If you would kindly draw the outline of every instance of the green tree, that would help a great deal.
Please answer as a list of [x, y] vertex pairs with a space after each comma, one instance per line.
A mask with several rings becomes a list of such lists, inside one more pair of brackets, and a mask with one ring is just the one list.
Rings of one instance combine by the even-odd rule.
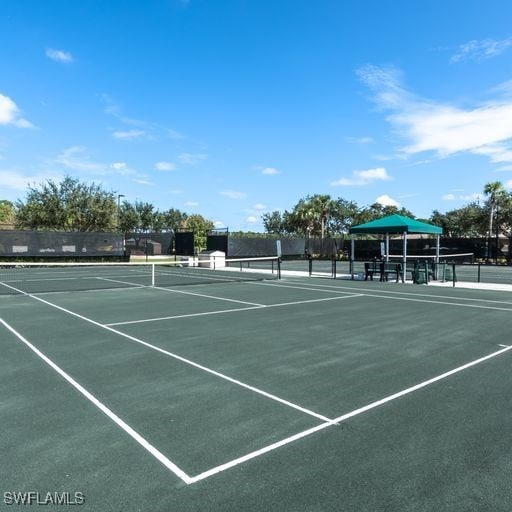
[[206, 219], [202, 216], [198, 214], [192, 214], [185, 219], [182, 226], [186, 230], [195, 232], [194, 233], [195, 252], [199, 252], [206, 249], [206, 241], [208, 232], [214, 229], [214, 223], [210, 220]]
[[[502, 202], [506, 202], [508, 194], [502, 183], [498, 181], [499, 182], [491, 182], [486, 184], [484, 188], [484, 193], [487, 197], [486, 204], [488, 208], [488, 217], [489, 221], [488, 226], [488, 243], [489, 251], [488, 256], [490, 257], [491, 240], [494, 234], [493, 229], [493, 225], [495, 221], [495, 216], [497, 216], [498, 210]], [[496, 235], [499, 236], [499, 226], [496, 222], [496, 229], [497, 227]], [[496, 251], [496, 259], [498, 255]]]
[[285, 223], [292, 232], [308, 237], [313, 236], [319, 236], [323, 238], [326, 233], [326, 226], [332, 212], [334, 203], [329, 195], [319, 194], [309, 195], [304, 198], [300, 199], [291, 212], [284, 212]]
[[15, 222], [14, 207], [13, 203], [7, 200], [0, 200], [0, 225], [7, 226], [13, 226]]
[[450, 238], [477, 237], [485, 236], [487, 228], [486, 227], [487, 213], [485, 208], [475, 202], [473, 202], [461, 208], [449, 211], [443, 214], [435, 210], [428, 221], [443, 228], [443, 233], [445, 237]]
[[512, 262], [512, 192], [507, 195], [503, 197], [502, 201], [499, 207], [499, 214], [498, 218], [499, 222], [499, 228], [502, 233], [508, 238], [508, 259], [509, 263]]
[[162, 213], [163, 219], [163, 229], [170, 231], [175, 231], [182, 228], [183, 225], [187, 218], [187, 214], [177, 209], [170, 208]]
[[286, 232], [284, 219], [280, 212], [276, 210], [272, 212], [268, 212], [262, 215], [263, 224], [265, 229], [266, 233], [273, 234], [283, 234]]
[[117, 222], [117, 207], [114, 193], [103, 190], [101, 186], [94, 183], [90, 184], [82, 183], [76, 178], [68, 176], [59, 183], [49, 180], [39, 185], [29, 186], [25, 201], [18, 200], [15, 205], [16, 226], [22, 228], [62, 231], [108, 231], [115, 230]]
[[154, 206], [150, 203], [146, 202], [136, 201], [134, 206], [136, 214], [138, 219], [137, 230], [144, 232], [150, 231], [153, 227], [155, 223], [155, 211]]
[[137, 212], [134, 207], [131, 203], [127, 201], [123, 201], [120, 207], [119, 216], [119, 225], [121, 232], [127, 234], [138, 230], [139, 222], [139, 217]]
[[349, 228], [354, 224], [354, 219], [357, 217], [358, 207], [355, 202], [346, 200], [342, 198], [337, 199], [332, 201], [330, 207], [330, 215], [327, 222], [326, 230], [328, 235], [333, 236], [338, 236], [347, 233]]

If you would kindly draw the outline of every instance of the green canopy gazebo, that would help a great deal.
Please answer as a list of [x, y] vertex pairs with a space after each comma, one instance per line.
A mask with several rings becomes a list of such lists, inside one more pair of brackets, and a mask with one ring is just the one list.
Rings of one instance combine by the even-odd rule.
[[[389, 234], [401, 234], [403, 238], [403, 253], [402, 257], [405, 269], [407, 257], [407, 237], [409, 233], [420, 234], [429, 234], [436, 235], [436, 262], [439, 262], [440, 240], [440, 236], [443, 232], [442, 228], [428, 223], [418, 221], [408, 217], [396, 214], [394, 214], [379, 219], [355, 226], [349, 229], [349, 234], [383, 234], [386, 236], [385, 255], [385, 260], [389, 262]], [[354, 261], [355, 240], [352, 236], [351, 247], [351, 261]]]

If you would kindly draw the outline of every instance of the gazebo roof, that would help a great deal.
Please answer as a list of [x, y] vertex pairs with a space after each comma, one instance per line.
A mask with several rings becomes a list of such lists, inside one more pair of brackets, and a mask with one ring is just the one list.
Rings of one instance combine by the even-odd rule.
[[394, 214], [373, 221], [355, 226], [349, 229], [349, 234], [368, 233], [380, 234], [391, 233], [414, 233], [437, 234], [442, 234], [442, 228], [434, 225], [418, 221], [414, 219], [396, 214]]

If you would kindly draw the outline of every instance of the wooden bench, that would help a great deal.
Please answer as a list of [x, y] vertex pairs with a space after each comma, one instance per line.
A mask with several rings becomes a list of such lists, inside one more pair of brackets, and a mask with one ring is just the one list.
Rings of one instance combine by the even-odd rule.
[[402, 271], [402, 267], [400, 263], [384, 262], [379, 262], [376, 261], [372, 262], [364, 262], [365, 274], [365, 279], [367, 281], [369, 277], [372, 281], [374, 275], [380, 275], [380, 282], [388, 281], [390, 275], [394, 275], [397, 283], [401, 280], [404, 282], [404, 277]]

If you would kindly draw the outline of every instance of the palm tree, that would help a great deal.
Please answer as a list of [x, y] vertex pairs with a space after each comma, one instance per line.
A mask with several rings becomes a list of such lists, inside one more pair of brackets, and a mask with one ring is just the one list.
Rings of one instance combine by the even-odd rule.
[[[489, 250], [488, 257], [489, 259], [490, 255], [491, 239], [493, 231], [493, 221], [495, 212], [497, 209], [500, 202], [507, 194], [506, 190], [501, 182], [490, 182], [485, 185], [484, 190], [484, 194], [488, 197], [489, 213], [489, 220], [488, 243]], [[496, 252], [496, 261], [498, 258], [498, 239], [497, 237]], [[499, 225], [495, 225], [497, 231], [496, 236], [498, 237], [499, 233]]]
[[330, 215], [333, 208], [333, 201], [329, 195], [321, 194], [315, 194], [311, 199], [312, 207], [315, 214], [320, 219], [321, 229], [321, 238], [323, 239], [325, 236], [325, 230], [327, 221]]

